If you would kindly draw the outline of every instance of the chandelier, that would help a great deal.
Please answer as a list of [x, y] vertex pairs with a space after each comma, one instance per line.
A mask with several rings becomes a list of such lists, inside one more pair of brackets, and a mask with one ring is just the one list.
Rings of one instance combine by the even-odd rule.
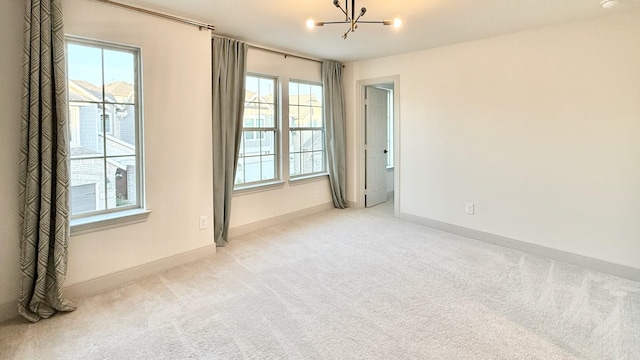
[[354, 32], [358, 28], [358, 24], [364, 23], [373, 24], [392, 25], [395, 27], [401, 26], [401, 20], [397, 18], [393, 20], [386, 20], [372, 21], [360, 20], [367, 10], [365, 7], [362, 7], [357, 17], [355, 11], [355, 0], [351, 0], [351, 7], [349, 7], [348, 0], [345, 0], [345, 6], [341, 7], [340, 0], [333, 0], [333, 5], [339, 9], [345, 16], [345, 21], [315, 21], [312, 19], [307, 20], [306, 24], [309, 29], [318, 26], [322, 26], [330, 24], [349, 24], [348, 30], [343, 34], [342, 38], [345, 40], [350, 32]]

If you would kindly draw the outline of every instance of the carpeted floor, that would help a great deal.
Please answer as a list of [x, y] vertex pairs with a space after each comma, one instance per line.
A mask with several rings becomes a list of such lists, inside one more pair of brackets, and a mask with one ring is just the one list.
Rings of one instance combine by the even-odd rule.
[[96, 296], [76, 299], [78, 310], [33, 324], [17, 319], [0, 324], [0, 359], [548, 359], [640, 359], [640, 283], [634, 282], [423, 227], [392, 218], [391, 203], [365, 210], [332, 210], [234, 239], [213, 257], [154, 275]]

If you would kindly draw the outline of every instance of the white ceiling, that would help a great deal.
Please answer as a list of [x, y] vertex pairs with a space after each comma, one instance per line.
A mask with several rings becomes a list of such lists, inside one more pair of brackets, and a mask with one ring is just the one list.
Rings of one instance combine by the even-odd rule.
[[247, 41], [252, 44], [268, 47], [321, 59], [331, 59], [345, 62], [368, 59], [425, 49], [526, 30], [567, 22], [628, 11], [639, 11], [640, 0], [620, 0], [620, 5], [610, 9], [603, 9], [600, 5], [600, 0], [356, 0], [356, 8], [366, 7], [367, 11], [362, 20], [402, 19], [404, 25], [398, 29], [376, 24], [363, 24], [344, 41], [341, 36], [348, 28], [346, 24], [328, 25], [310, 30], [304, 25], [308, 18], [326, 21], [341, 21], [345, 16], [332, 4], [331, 0], [120, 0], [119, 1], [194, 19], [215, 25], [217, 34]]

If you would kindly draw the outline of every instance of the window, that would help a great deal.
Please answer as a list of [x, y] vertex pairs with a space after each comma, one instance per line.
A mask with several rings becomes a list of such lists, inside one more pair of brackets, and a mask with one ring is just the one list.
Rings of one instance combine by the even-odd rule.
[[245, 102], [243, 124], [243, 134], [241, 142], [235, 181], [236, 185], [248, 185], [271, 181], [277, 179], [277, 160], [278, 152], [276, 115], [277, 111], [277, 82], [275, 78], [255, 75], [248, 75], [246, 81]]
[[141, 128], [139, 65], [140, 54], [138, 49], [99, 42], [69, 38], [67, 42], [68, 92], [70, 145], [71, 215], [75, 218], [142, 207], [141, 156], [140, 142]]
[[290, 81], [289, 86], [289, 145], [290, 173], [292, 177], [326, 172], [325, 171], [324, 128], [324, 121], [322, 103], [323, 96], [322, 91], [322, 86], [318, 84]]

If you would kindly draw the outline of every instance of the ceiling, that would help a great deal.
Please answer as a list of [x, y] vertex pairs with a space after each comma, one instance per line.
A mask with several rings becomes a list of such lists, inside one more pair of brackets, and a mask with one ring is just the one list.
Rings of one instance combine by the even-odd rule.
[[356, 9], [366, 6], [367, 10], [364, 20], [402, 19], [403, 25], [398, 29], [377, 24], [363, 24], [344, 41], [341, 36], [348, 28], [347, 24], [331, 25], [309, 29], [304, 25], [308, 18], [326, 21], [341, 21], [345, 16], [332, 4], [332, 0], [282, 0], [276, 1], [256, 0], [118, 0], [118, 1], [193, 19], [214, 25], [216, 34], [246, 41], [252, 44], [281, 50], [320, 59], [330, 59], [345, 62], [369, 59], [463, 42], [547, 26], [567, 22], [630, 11], [639, 11], [640, 0], [621, 0], [619, 5], [610, 9], [603, 9], [600, 5], [600, 0], [356, 0]]

